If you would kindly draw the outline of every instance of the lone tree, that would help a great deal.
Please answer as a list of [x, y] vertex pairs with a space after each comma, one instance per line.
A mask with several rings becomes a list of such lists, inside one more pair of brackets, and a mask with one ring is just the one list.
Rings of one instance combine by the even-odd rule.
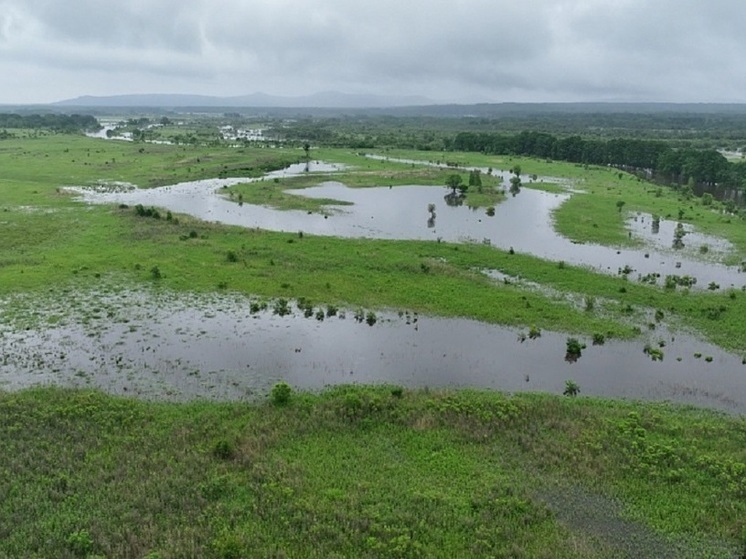
[[510, 188], [509, 190], [513, 197], [520, 193], [522, 183], [519, 175], [515, 175], [515, 176], [510, 178]]
[[461, 175], [456, 173], [449, 175], [446, 179], [446, 186], [452, 190], [452, 195], [457, 197], [457, 189], [462, 195], [468, 189], [468, 185], [464, 184]]
[[311, 147], [309, 143], [307, 142], [305, 142], [303, 146], [303, 149], [305, 153], [305, 157], [308, 161], [310, 158], [310, 149]]

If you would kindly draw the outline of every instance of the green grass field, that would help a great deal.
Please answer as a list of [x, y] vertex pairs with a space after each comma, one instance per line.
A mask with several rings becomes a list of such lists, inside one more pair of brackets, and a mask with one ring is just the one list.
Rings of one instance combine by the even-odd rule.
[[0, 394], [0, 496], [0, 557], [220, 558], [261, 557], [521, 557], [530, 558], [731, 557], [746, 544], [745, 434], [743, 420], [694, 409], [530, 394], [513, 396], [475, 391], [415, 392], [400, 389], [339, 387], [321, 395], [294, 394], [286, 405], [225, 403], [164, 404], [115, 398], [95, 392], [45, 389]]

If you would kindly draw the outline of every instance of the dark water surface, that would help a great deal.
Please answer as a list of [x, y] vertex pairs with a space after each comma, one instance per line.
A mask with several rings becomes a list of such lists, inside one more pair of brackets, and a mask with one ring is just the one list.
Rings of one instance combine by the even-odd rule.
[[193, 297], [144, 291], [135, 294], [93, 293], [76, 297], [79, 307], [68, 309], [52, 304], [39, 316], [37, 325], [20, 328], [7, 321], [0, 331], [0, 389], [16, 389], [39, 384], [97, 387], [112, 393], [181, 400], [197, 398], [243, 399], [264, 396], [275, 382], [283, 379], [300, 388], [317, 389], [340, 383], [392, 383], [413, 387], [481, 387], [509, 391], [545, 391], [561, 394], [567, 379], [578, 382], [582, 394], [640, 399], [675, 400], [740, 413], [746, 413], [746, 368], [738, 357], [694, 338], [661, 330], [649, 333], [647, 343], [665, 342], [663, 361], [654, 361], [642, 351], [646, 341], [611, 341], [596, 347], [588, 340], [580, 358], [574, 364], [565, 360], [566, 335], [543, 331], [540, 338], [520, 340], [527, 331], [460, 319], [446, 319], [380, 312], [373, 327], [356, 321], [349, 309], [344, 317], [307, 318], [295, 307], [292, 315], [280, 317], [268, 310], [250, 315], [248, 299], [238, 296]]

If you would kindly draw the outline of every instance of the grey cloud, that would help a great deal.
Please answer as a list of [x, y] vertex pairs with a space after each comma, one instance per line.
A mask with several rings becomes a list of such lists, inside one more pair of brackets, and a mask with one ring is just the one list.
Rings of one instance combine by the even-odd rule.
[[746, 3], [724, 0], [537, 0], [518, 2], [503, 0], [382, 0], [364, 3], [343, 0], [69, 0], [0, 0], [0, 72], [18, 77], [16, 85], [4, 86], [0, 101], [14, 102], [17, 96], [43, 91], [38, 100], [51, 101], [65, 95], [166, 91], [231, 95], [261, 90], [281, 94], [310, 93], [324, 88], [356, 92], [422, 94], [446, 101], [548, 101], [610, 99], [621, 100], [742, 101], [746, 95], [746, 76], [739, 58], [746, 45], [738, 24], [746, 19]]

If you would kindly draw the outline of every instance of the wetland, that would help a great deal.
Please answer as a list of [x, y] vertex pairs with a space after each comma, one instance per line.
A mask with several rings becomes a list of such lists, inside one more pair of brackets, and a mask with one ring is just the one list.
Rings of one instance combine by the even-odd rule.
[[[741, 264], [746, 258], [742, 218], [731, 206], [651, 183], [615, 169], [484, 153], [377, 150], [375, 159], [354, 149], [268, 142], [273, 129], [260, 121], [210, 128], [185, 118], [186, 125], [142, 126], [129, 142], [32, 131], [0, 142], [0, 441], [0, 471], [13, 472], [0, 480], [0, 557], [176, 557], [307, 556], [310, 548], [322, 556], [737, 557], [743, 554], [746, 385], [746, 299]], [[455, 173], [474, 183], [455, 201], [446, 187]]]

